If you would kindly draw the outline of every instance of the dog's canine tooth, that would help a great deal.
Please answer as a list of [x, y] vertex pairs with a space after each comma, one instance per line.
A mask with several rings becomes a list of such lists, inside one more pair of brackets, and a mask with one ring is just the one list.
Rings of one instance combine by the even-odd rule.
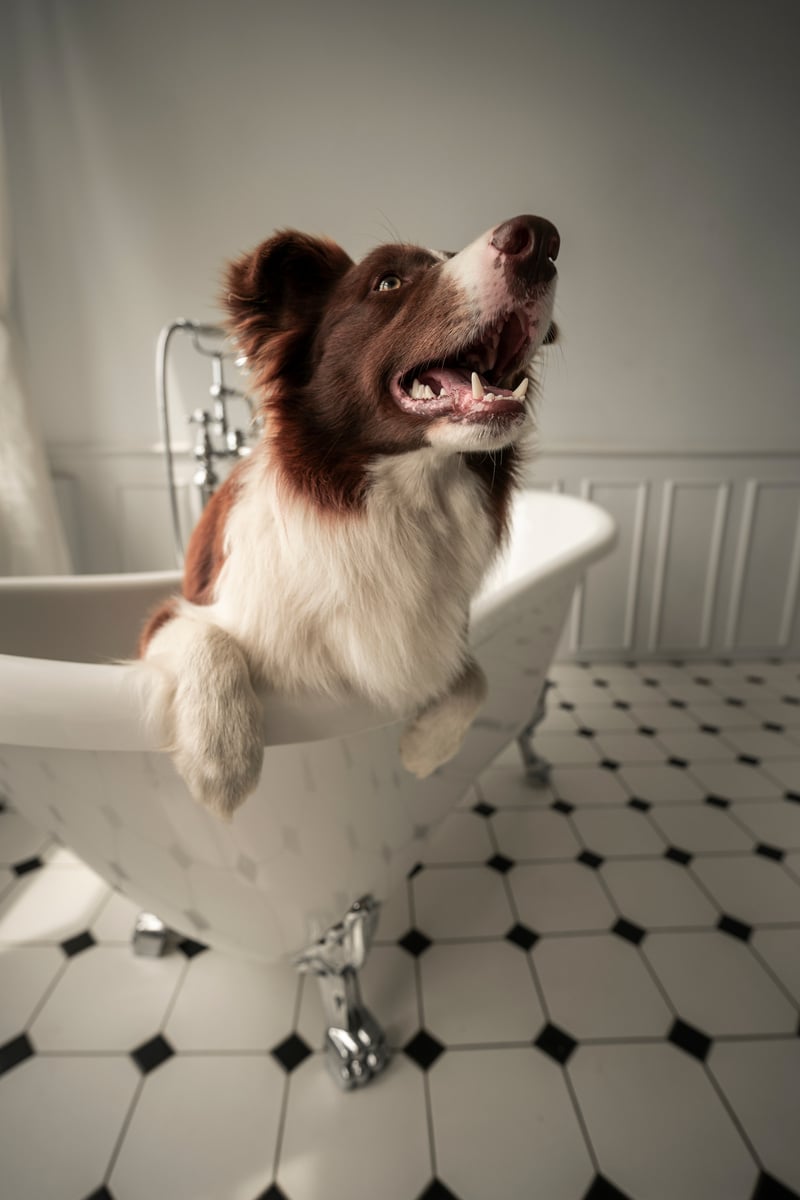
[[471, 376], [472, 394], [474, 399], [482, 399], [485, 395], [485, 391], [477, 373], [473, 371]]
[[526, 377], [521, 382], [516, 389], [513, 390], [513, 396], [519, 399], [524, 399], [526, 395], [529, 383], [529, 379]]

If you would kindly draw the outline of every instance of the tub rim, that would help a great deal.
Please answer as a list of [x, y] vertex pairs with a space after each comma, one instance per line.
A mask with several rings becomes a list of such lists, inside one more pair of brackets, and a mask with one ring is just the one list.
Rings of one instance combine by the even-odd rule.
[[[92, 663], [0, 654], [0, 745], [37, 746], [58, 749], [160, 752], [165, 747], [158, 730], [142, 721], [141, 671], [134, 662]], [[611, 516], [595, 502], [562, 494], [523, 489], [548, 498], [556, 507], [577, 509], [590, 518], [585, 528], [562, 551], [476, 598], [471, 609], [471, 644], [477, 648], [494, 632], [496, 614], [538, 584], [571, 574], [576, 584], [588, 566], [611, 550], [617, 539], [617, 525]], [[264, 702], [265, 747], [328, 739], [359, 733], [398, 722], [397, 715], [356, 697], [344, 702], [310, 693], [295, 697], [267, 695]], [[181, 571], [163, 571], [61, 576], [0, 577], [1, 590], [70, 591], [107, 590], [116, 586], [127, 588], [180, 585]]]

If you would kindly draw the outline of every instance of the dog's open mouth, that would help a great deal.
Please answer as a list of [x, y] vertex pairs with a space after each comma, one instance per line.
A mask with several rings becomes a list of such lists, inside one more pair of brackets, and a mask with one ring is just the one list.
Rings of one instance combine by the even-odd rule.
[[422, 416], [434, 417], [448, 415], [452, 420], [474, 422], [518, 419], [525, 414], [525, 399], [529, 380], [523, 369], [538, 324], [525, 309], [517, 309], [500, 317], [482, 331], [479, 338], [450, 357], [420, 363], [396, 377], [392, 384], [394, 398], [404, 410]]

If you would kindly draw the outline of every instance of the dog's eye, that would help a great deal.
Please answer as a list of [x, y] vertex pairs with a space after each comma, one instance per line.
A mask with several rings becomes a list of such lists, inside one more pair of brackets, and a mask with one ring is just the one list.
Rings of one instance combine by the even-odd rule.
[[389, 273], [379, 279], [376, 290], [381, 291], [389, 291], [396, 290], [402, 286], [402, 280], [397, 274]]

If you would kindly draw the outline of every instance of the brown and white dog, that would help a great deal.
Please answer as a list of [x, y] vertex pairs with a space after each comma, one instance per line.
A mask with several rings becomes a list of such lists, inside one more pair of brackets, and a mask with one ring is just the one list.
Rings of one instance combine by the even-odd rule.
[[468, 607], [502, 541], [525, 434], [531, 430], [532, 357], [555, 336], [552, 316], [559, 236], [550, 221], [522, 215], [490, 229], [456, 255], [403, 244], [382, 245], [356, 265], [336, 243], [293, 231], [280, 232], [229, 266], [225, 296], [232, 334], [248, 363], [264, 417], [264, 437], [215, 494], [192, 534], [181, 594], [149, 618], [139, 649], [157, 684], [155, 705], [167, 722], [175, 764], [195, 797], [226, 818], [258, 785], [263, 753], [261, 691], [318, 691], [343, 697], [359, 695], [410, 719], [399, 747], [406, 768], [423, 778], [455, 754], [485, 695], [485, 679], [468, 648]]

